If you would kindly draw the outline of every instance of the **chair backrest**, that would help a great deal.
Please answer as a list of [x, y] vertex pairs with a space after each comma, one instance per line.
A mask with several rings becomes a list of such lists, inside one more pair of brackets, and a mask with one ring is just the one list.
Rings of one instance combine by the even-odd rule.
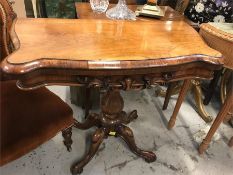
[[0, 3], [0, 36], [1, 34], [0, 41], [0, 51], [1, 49], [0, 56], [0, 61], [4, 58], [11, 53], [12, 49], [10, 45], [11, 45], [10, 34], [11, 27], [13, 23], [13, 21], [16, 17], [16, 14], [15, 14], [11, 5], [7, 0], [1, 0]]
[[224, 58], [224, 67], [228, 68], [233, 70], [233, 34], [227, 32], [226, 30], [224, 32], [224, 29], [228, 29], [230, 30], [231, 29], [233, 25], [230, 23], [202, 23], [200, 27], [200, 31], [199, 33], [208, 45], [212, 48], [222, 53], [222, 54]]

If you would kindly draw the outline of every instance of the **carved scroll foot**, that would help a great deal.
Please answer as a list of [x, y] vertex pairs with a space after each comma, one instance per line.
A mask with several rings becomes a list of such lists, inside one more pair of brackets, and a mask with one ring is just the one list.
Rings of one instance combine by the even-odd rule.
[[138, 148], [136, 145], [134, 137], [132, 130], [128, 127], [123, 125], [119, 125], [117, 128], [117, 136], [120, 136], [127, 144], [132, 152], [133, 152], [137, 155], [145, 159], [146, 162], [154, 162], [156, 159], [156, 155], [152, 152], [148, 151], [144, 151]]
[[206, 111], [203, 103], [202, 96], [202, 91], [200, 86], [200, 82], [196, 80], [192, 80], [193, 87], [193, 91], [195, 100], [197, 107], [198, 112], [201, 118], [207, 123], [211, 122], [213, 119]]
[[67, 149], [68, 152], [69, 150], [69, 153], [72, 149], [71, 145], [72, 145], [73, 142], [71, 138], [72, 134], [72, 127], [68, 128], [62, 131], [62, 135], [64, 139], [64, 141], [63, 142]]
[[74, 164], [71, 168], [71, 172], [73, 175], [82, 173], [83, 169], [83, 168], [93, 157], [96, 153], [100, 145], [103, 141], [106, 135], [104, 129], [105, 128], [99, 128], [101, 129], [97, 129], [92, 138], [92, 142], [88, 153], [82, 160]]

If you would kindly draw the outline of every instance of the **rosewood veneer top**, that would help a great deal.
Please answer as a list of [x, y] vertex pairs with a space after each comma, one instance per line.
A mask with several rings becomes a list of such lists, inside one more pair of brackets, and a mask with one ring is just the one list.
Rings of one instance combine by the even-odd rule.
[[16, 51], [5, 59], [4, 63], [4, 71], [11, 73], [23, 73], [38, 68], [47, 67], [51, 68], [92, 69], [127, 69], [153, 67], [186, 63], [197, 61], [201, 61], [208, 62], [212, 64], [222, 64], [221, 55], [220, 53], [208, 47], [195, 30], [183, 21], [161, 21], [157, 20], [151, 21], [128, 21], [116, 20], [88, 19], [16, 19], [13, 29], [11, 33], [11, 37], [16, 48]]

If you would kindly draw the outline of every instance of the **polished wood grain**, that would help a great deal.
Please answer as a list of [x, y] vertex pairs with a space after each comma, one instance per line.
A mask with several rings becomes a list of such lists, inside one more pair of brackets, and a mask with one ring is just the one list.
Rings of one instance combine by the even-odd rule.
[[135, 21], [90, 20], [42, 19], [18, 19], [15, 23], [15, 32], [12, 32], [12, 38], [17, 50], [6, 59], [3, 69], [9, 73], [24, 73], [39, 67], [66, 68], [105, 69], [112, 68], [116, 69], [129, 68], [136, 68], [155, 67], [165, 65], [174, 65], [183, 63], [187, 63], [191, 61], [200, 61], [207, 62], [211, 64], [221, 64], [220, 53], [208, 47], [195, 31], [183, 21]]
[[134, 81], [138, 81], [144, 85], [146, 80], [146, 86], [162, 82], [174, 81], [193, 78], [211, 78], [214, 70], [220, 69], [222, 66], [221, 54], [207, 46], [195, 30], [182, 21], [130, 21], [96, 20], [80, 19], [76, 20], [58, 19], [19, 19], [14, 21], [11, 33], [11, 39], [15, 47], [16, 51], [5, 59], [2, 63], [2, 69], [8, 76], [8, 78], [19, 79], [18, 86], [24, 89], [29, 89], [36, 88], [47, 85], [60, 85], [93, 86], [93, 82], [96, 83], [95, 78], [104, 83], [107, 77], [116, 76], [108, 84], [114, 83], [121, 86], [121, 81], [124, 81], [126, 75]]

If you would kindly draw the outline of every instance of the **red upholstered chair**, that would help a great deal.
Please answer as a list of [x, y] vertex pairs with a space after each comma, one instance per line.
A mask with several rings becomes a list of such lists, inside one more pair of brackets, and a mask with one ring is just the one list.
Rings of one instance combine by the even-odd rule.
[[[71, 108], [57, 96], [44, 87], [36, 90], [26, 91], [21, 90], [16, 87], [16, 81], [12, 80], [4, 80], [4, 76], [1, 70], [0, 93], [0, 164], [1, 166], [20, 157], [29, 152], [50, 139], [55, 136], [58, 132], [62, 131], [62, 134], [65, 139], [64, 143], [69, 151], [72, 143], [71, 136], [71, 127], [73, 124], [73, 117]], [[9, 54], [12, 50], [9, 33], [13, 20], [16, 16], [7, 0], [0, 0], [0, 48], [0, 55], [2, 59]]]

